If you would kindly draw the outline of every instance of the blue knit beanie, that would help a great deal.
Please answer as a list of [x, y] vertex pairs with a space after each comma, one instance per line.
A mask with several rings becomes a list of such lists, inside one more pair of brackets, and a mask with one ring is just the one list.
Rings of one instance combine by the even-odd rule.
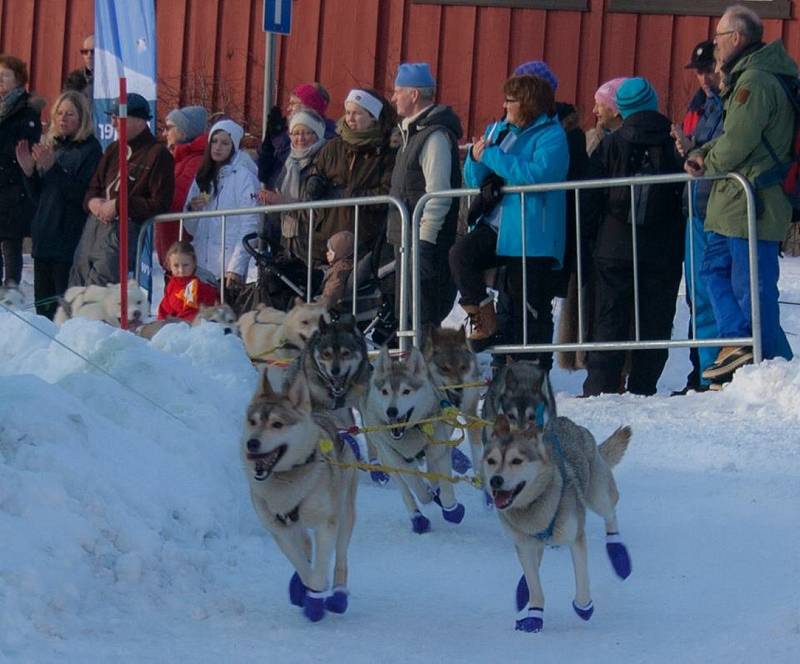
[[514, 76], [530, 75], [534, 75], [544, 79], [549, 83], [555, 93], [558, 86], [558, 79], [546, 63], [543, 61], [534, 60], [520, 64], [514, 71]]
[[402, 63], [399, 66], [396, 78], [394, 83], [395, 87], [428, 88], [435, 88], [436, 84], [435, 80], [431, 73], [428, 63]]
[[616, 94], [616, 102], [620, 115], [624, 119], [634, 113], [647, 110], [656, 111], [658, 108], [658, 100], [656, 92], [647, 80], [641, 77], [627, 78], [619, 87]]
[[205, 132], [207, 121], [207, 112], [205, 108], [201, 106], [188, 106], [179, 109], [175, 109], [168, 113], [166, 117], [167, 121], [171, 122], [183, 132], [184, 136], [184, 142], [190, 142]]

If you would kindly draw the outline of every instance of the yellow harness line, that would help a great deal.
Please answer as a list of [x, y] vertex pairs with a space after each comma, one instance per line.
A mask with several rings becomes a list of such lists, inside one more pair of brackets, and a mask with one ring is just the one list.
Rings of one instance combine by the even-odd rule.
[[447, 476], [443, 474], [415, 469], [402, 468], [363, 462], [347, 463], [337, 461], [329, 456], [333, 449], [333, 442], [327, 438], [320, 438], [319, 447], [323, 454], [324, 460], [331, 465], [342, 468], [350, 468], [368, 471], [381, 471], [387, 473], [403, 474], [422, 477], [432, 482], [441, 481], [446, 481], [454, 484], [462, 482], [466, 483], [477, 489], [482, 489], [482, 482], [479, 476], [468, 477], [464, 476]]
[[[464, 430], [470, 426], [463, 424], [458, 420], [459, 411], [454, 407], [448, 407], [443, 410], [441, 415], [420, 420], [413, 426], [418, 426], [431, 444], [438, 445], [444, 445], [452, 447], [458, 446], [465, 438]], [[355, 426], [348, 428], [347, 433], [351, 434], [368, 433], [399, 428], [407, 427], [408, 423], [399, 423], [397, 424], [371, 425], [356, 427]], [[458, 437], [454, 439], [438, 439], [433, 437], [433, 422], [444, 422], [460, 432]]]
[[443, 390], [454, 389], [477, 387], [488, 387], [488, 383], [485, 381], [475, 381], [466, 383], [456, 384], [443, 385], [437, 389]]
[[279, 344], [275, 346], [250, 357], [251, 360], [262, 361], [268, 361], [263, 358], [266, 358], [273, 354], [278, 350], [284, 348], [287, 342], [285, 339], [281, 339]]

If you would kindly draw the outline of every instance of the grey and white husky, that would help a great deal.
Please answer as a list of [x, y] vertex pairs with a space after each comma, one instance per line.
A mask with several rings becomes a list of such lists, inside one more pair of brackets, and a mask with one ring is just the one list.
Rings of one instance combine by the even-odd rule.
[[[434, 422], [423, 430], [420, 422], [440, 413], [440, 400], [431, 379], [422, 353], [416, 348], [412, 349], [406, 361], [392, 359], [384, 346], [380, 352], [361, 411], [366, 428], [379, 427], [377, 431], [367, 433], [367, 438], [377, 446], [380, 459], [385, 465], [406, 471], [397, 474], [396, 478], [415, 533], [423, 533], [430, 530], [430, 522], [421, 512], [417, 502], [428, 505], [432, 500], [441, 506], [444, 519], [453, 523], [460, 523], [466, 510], [456, 499], [453, 484], [446, 480], [429, 482], [415, 473], [423, 466], [425, 470], [448, 478], [452, 477], [451, 446], [437, 442], [449, 440], [449, 427], [443, 422]], [[380, 428], [390, 424], [392, 428]]]
[[[351, 448], [339, 440], [334, 425], [313, 414], [305, 377], [300, 373], [284, 393], [275, 394], [264, 371], [261, 384], [248, 408], [241, 443], [241, 456], [249, 484], [252, 502], [258, 516], [295, 569], [289, 585], [290, 603], [302, 607], [307, 618], [314, 622], [323, 618], [325, 610], [344, 614], [348, 603], [347, 578], [347, 552], [355, 520], [356, 469], [338, 464], [353, 465], [356, 460]], [[331, 591], [328, 583], [330, 564], [335, 550], [334, 583]], [[314, 536], [313, 557], [309, 530]]]
[[25, 309], [25, 295], [19, 287], [14, 281], [10, 281], [5, 285], [0, 285], [0, 309], [21, 310]]
[[[482, 417], [492, 423], [498, 415], [502, 414], [507, 417], [512, 428], [524, 428], [535, 425], [540, 428], [549, 420], [557, 416], [556, 404], [548, 372], [540, 367], [536, 362], [524, 360], [514, 362], [501, 368], [491, 382], [484, 401]], [[485, 429], [484, 444], [490, 432]]]
[[629, 427], [619, 428], [598, 447], [591, 433], [563, 416], [549, 421], [543, 430], [534, 427], [513, 431], [506, 416], [502, 415], [496, 419], [492, 435], [484, 451], [484, 470], [501, 523], [511, 536], [524, 572], [517, 589], [517, 608], [520, 612], [515, 629], [536, 633], [543, 628], [544, 597], [539, 577], [539, 568], [545, 545], [569, 545], [572, 557], [576, 587], [573, 609], [584, 620], [589, 620], [594, 612], [589, 587], [585, 525], [586, 507], [605, 519], [608, 556], [617, 575], [624, 579], [630, 574], [631, 564], [627, 549], [620, 539], [615, 508], [620, 497], [611, 469], [622, 459], [632, 435]]

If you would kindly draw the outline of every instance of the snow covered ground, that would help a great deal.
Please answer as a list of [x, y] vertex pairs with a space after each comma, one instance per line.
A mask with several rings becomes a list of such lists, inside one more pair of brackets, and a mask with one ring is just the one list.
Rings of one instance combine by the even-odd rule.
[[[521, 569], [495, 515], [484, 510], [478, 493], [462, 483], [457, 490], [468, 511], [460, 527], [444, 523], [438, 510], [427, 509], [434, 531], [422, 536], [412, 534], [397, 490], [359, 483], [358, 518], [351, 548], [351, 599], [349, 612], [310, 625], [286, 599], [291, 567], [257, 521], [248, 497], [237, 449], [242, 415], [257, 378], [238, 341], [208, 328], [172, 327], [150, 343], [99, 323], [72, 320], [59, 331], [49, 322], [26, 313], [24, 322], [0, 312], [0, 662], [300, 662], [519, 661], [522, 656], [540, 662], [680, 662], [796, 661], [800, 634], [800, 359], [742, 368], [725, 391], [670, 398], [668, 391], [682, 387], [688, 370], [687, 351], [674, 351], [656, 397], [612, 396], [575, 400], [584, 375], [553, 372], [560, 410], [602, 437], [626, 422], [635, 432], [628, 454], [616, 471], [621, 492], [620, 523], [633, 560], [633, 574], [623, 583], [615, 577], [605, 556], [602, 522], [592, 515], [587, 526], [595, 616], [585, 624], [572, 612], [573, 580], [568, 550], [547, 550], [541, 572], [546, 595], [545, 632], [535, 635], [514, 632], [513, 591]], [[782, 261], [782, 301], [800, 303], [800, 258]], [[800, 305], [783, 305], [783, 322], [795, 352], [800, 353]], [[86, 356], [103, 371], [88, 366], [33, 328], [37, 326]], [[686, 312], [681, 308], [675, 329], [686, 330]]]

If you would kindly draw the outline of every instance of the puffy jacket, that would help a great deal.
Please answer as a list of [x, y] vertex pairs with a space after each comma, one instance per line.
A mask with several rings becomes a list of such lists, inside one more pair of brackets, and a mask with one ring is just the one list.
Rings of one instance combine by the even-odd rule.
[[33, 202], [37, 205], [31, 228], [32, 244], [32, 255], [35, 259], [67, 263], [72, 263], [74, 254], [82, 233], [86, 217], [83, 207], [83, 199], [90, 180], [96, 169], [102, 155], [101, 145], [93, 135], [80, 142], [69, 140], [56, 142], [56, 161], [50, 169], [42, 174], [36, 168], [31, 177], [25, 177], [25, 186]]
[[[762, 136], [766, 138], [781, 160], [788, 161], [794, 132], [794, 110], [776, 75], [798, 77], [798, 68], [779, 40], [765, 46], [754, 45], [747, 49], [732, 66], [723, 93], [725, 116], [722, 136], [701, 147], [699, 151], [705, 158], [706, 174], [713, 175], [737, 171], [751, 182], [775, 165], [762, 141]], [[708, 203], [705, 229], [730, 237], [747, 238], [746, 199], [740, 184], [731, 180], [715, 181]], [[778, 181], [773, 186], [766, 187], [757, 192], [758, 206], [757, 228], [759, 240], [783, 241], [789, 228], [792, 208]]]
[[[220, 259], [222, 248], [221, 227], [222, 217], [212, 217], [185, 220], [184, 225], [188, 232], [192, 234], [199, 267], [204, 268], [219, 278], [226, 272], [232, 272], [243, 276], [247, 274], [250, 257], [243, 248], [241, 241], [244, 235], [258, 230], [260, 214], [253, 213], [226, 217], [225, 266], [221, 270]], [[260, 187], [257, 176], [257, 167], [247, 153], [238, 149], [238, 139], [234, 136], [235, 155], [231, 162], [221, 168], [217, 180], [217, 187], [203, 210], [215, 210], [252, 207], [257, 205], [257, 193]], [[187, 195], [184, 208], [188, 211], [190, 201], [201, 193], [195, 178]], [[208, 135], [215, 131], [216, 124]]]
[[[500, 176], [508, 186], [563, 182], [566, 178], [569, 166], [569, 153], [566, 135], [556, 116], [550, 117], [543, 114], [525, 128], [518, 128], [504, 120], [489, 126], [485, 133], [485, 137], [505, 135], [498, 144], [487, 145], [479, 162], [475, 161], [470, 151], [465, 163], [464, 178], [468, 186], [477, 188], [491, 171]], [[526, 245], [524, 254], [529, 257], [550, 257], [554, 259], [554, 267], [561, 267], [564, 255], [566, 230], [565, 223], [565, 193], [561, 191], [525, 194]], [[501, 256], [522, 256], [520, 195], [512, 194], [503, 196], [497, 244], [497, 254]]]
[[21, 140], [28, 140], [31, 145], [39, 141], [41, 134], [40, 114], [30, 103], [31, 99], [29, 93], [23, 93], [14, 105], [0, 122], [0, 238], [21, 238], [30, 234], [30, 225], [35, 209], [23, 184], [24, 175], [16, 160], [16, 144]]
[[208, 134], [202, 134], [188, 143], [179, 143], [175, 145], [172, 152], [174, 161], [175, 175], [175, 186], [172, 204], [170, 210], [175, 212], [183, 210], [187, 195], [202, 161], [208, 140]]

